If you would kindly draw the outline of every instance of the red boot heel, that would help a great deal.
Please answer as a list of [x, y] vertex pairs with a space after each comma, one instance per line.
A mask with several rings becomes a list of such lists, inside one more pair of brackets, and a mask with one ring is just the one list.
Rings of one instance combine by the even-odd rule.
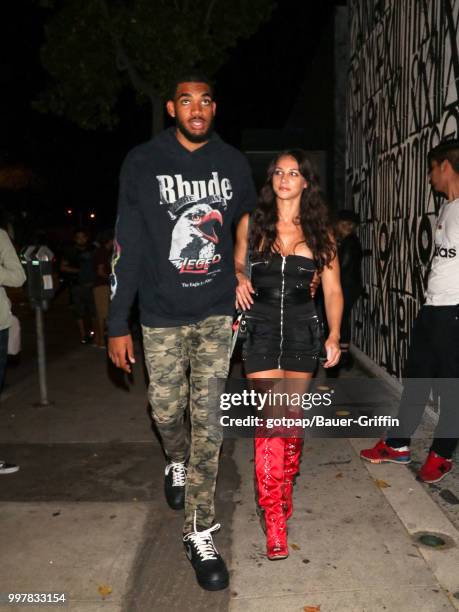
[[287, 540], [287, 528], [285, 514], [281, 505], [276, 508], [271, 508], [265, 512], [267, 551], [267, 558], [270, 560], [279, 560], [287, 558], [289, 554]]
[[258, 503], [266, 527], [267, 557], [271, 560], [283, 559], [288, 556], [287, 533], [283, 498], [284, 476], [284, 467], [285, 439], [280, 437], [255, 438], [255, 467]]

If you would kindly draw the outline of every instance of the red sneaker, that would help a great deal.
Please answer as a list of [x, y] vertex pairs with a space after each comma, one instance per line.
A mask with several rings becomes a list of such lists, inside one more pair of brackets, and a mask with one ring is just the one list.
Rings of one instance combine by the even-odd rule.
[[452, 469], [452, 460], [441, 457], [431, 450], [425, 462], [422, 466], [417, 475], [418, 479], [427, 483], [435, 483], [441, 481]]
[[384, 440], [380, 440], [374, 447], [367, 449], [363, 449], [360, 453], [360, 457], [372, 463], [384, 463], [389, 462], [407, 464], [411, 463], [411, 455], [410, 450], [405, 450], [401, 451], [392, 447], [388, 446]]

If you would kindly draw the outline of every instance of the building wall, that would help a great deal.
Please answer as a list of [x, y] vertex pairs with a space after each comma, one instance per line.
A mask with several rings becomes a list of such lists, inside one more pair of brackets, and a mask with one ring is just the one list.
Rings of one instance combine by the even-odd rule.
[[427, 176], [426, 153], [441, 140], [459, 136], [459, 0], [349, 0], [350, 54], [346, 122], [346, 206], [359, 212], [362, 223], [359, 233], [364, 247], [372, 252], [364, 258], [365, 296], [360, 300], [355, 318], [354, 343], [390, 373], [399, 377], [406, 357], [412, 323], [423, 300], [427, 268], [433, 252], [433, 224], [442, 199], [431, 192]]
[[333, 166], [334, 182], [334, 199], [333, 204], [336, 211], [345, 207], [345, 167], [346, 145], [346, 121], [347, 69], [349, 62], [349, 12], [347, 6], [335, 6], [334, 23], [334, 144]]

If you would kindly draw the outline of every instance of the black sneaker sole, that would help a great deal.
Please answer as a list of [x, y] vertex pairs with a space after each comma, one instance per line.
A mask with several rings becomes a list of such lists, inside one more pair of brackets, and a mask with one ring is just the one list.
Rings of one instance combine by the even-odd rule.
[[175, 503], [171, 502], [166, 496], [166, 501], [169, 507], [170, 508], [174, 510], [183, 510], [185, 506], [185, 500], [182, 501], [178, 503]]
[[229, 579], [224, 580], [226, 581], [212, 582], [209, 583], [201, 581], [197, 577], [197, 581], [199, 585], [199, 586], [205, 590], [211, 591], [215, 591], [222, 590], [228, 588], [229, 584]]
[[164, 493], [166, 501], [169, 507], [174, 510], [183, 510], [185, 506], [185, 495], [184, 486], [182, 491], [181, 492], [180, 497], [177, 501], [177, 498], [173, 499], [167, 495], [167, 488], [168, 487], [164, 486]]

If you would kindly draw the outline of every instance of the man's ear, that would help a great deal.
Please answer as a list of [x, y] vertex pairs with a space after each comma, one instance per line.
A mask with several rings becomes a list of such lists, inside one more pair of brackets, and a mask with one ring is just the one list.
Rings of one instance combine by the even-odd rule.
[[213, 100], [212, 105], [213, 116], [215, 116], [216, 112], [216, 104]]
[[175, 113], [175, 108], [174, 101], [172, 100], [168, 100], [166, 104], [166, 109], [168, 113], [171, 117], [175, 118], [176, 114]]

